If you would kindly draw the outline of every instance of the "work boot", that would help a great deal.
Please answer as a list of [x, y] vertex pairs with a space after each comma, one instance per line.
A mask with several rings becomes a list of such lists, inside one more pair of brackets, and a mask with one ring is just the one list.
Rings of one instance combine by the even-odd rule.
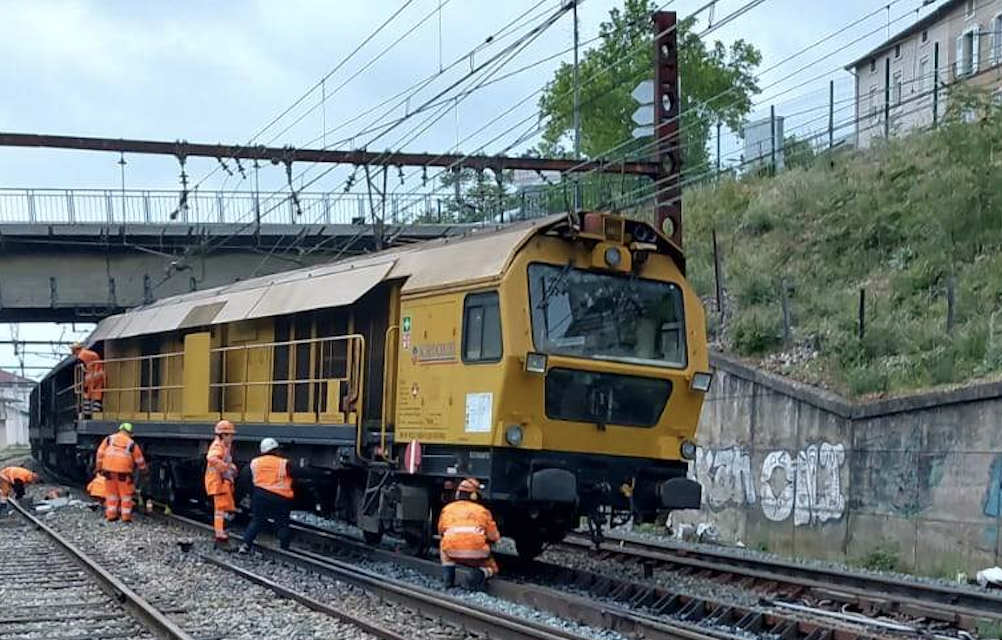
[[243, 544], [239, 547], [238, 552], [240, 554], [249, 554], [251, 549], [250, 548], [247, 544]]
[[216, 549], [225, 552], [232, 552], [233, 550], [231, 546], [228, 538], [215, 538], [214, 545]]
[[451, 588], [455, 586], [456, 572], [456, 568], [454, 565], [442, 566], [442, 578], [445, 588]]
[[486, 577], [482, 571], [478, 570], [466, 572], [463, 586], [467, 589], [473, 591], [483, 591], [486, 585]]

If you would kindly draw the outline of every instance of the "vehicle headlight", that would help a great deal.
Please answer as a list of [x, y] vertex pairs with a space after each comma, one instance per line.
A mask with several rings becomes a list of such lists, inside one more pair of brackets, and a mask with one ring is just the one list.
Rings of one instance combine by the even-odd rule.
[[605, 252], [604, 257], [606, 264], [611, 267], [615, 268], [620, 265], [622, 258], [621, 254], [618, 248], [614, 247], [608, 247]]
[[545, 374], [546, 372], [548, 358], [546, 354], [536, 353], [531, 352], [527, 354], [525, 362], [525, 370], [530, 373]]
[[686, 460], [695, 460], [697, 449], [697, 445], [693, 442], [689, 440], [686, 440], [681, 443], [680, 449], [681, 457]]
[[690, 386], [693, 391], [708, 392], [710, 388], [712, 380], [712, 373], [704, 372], [698, 372], [693, 375]]
[[512, 446], [517, 447], [521, 445], [523, 441], [523, 431], [520, 425], [509, 425], [505, 431], [505, 438], [507, 443]]

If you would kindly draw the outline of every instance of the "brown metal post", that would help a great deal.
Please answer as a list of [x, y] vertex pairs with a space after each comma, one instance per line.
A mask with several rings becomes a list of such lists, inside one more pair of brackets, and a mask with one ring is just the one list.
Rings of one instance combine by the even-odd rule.
[[681, 156], [681, 143], [679, 136], [680, 93], [679, 88], [677, 34], [677, 18], [675, 12], [657, 12], [654, 16], [655, 42], [654, 106], [655, 112], [655, 156], [660, 166], [656, 181], [655, 213], [658, 228], [666, 232], [677, 246], [682, 247]]

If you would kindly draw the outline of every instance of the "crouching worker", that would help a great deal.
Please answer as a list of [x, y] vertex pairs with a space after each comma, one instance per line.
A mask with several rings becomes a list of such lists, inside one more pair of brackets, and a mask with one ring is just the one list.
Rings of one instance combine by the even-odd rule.
[[277, 441], [272, 438], [264, 438], [260, 444], [261, 455], [253, 459], [249, 465], [240, 473], [243, 480], [240, 484], [244, 486], [248, 470], [251, 477], [251, 502], [252, 520], [243, 536], [244, 542], [239, 549], [239, 553], [247, 553], [252, 549], [254, 541], [259, 532], [270, 524], [274, 527], [281, 548], [288, 551], [291, 541], [290, 516], [295, 496], [293, 482], [318, 475], [286, 459]]
[[21, 467], [11, 466], [0, 469], [0, 514], [6, 514], [8, 507], [8, 499], [13, 491], [14, 496], [19, 500], [23, 498], [26, 484], [38, 483], [39, 479], [37, 474], [27, 469]]
[[444, 580], [447, 587], [455, 585], [456, 564], [480, 570], [473, 574], [473, 581], [465, 586], [474, 589], [482, 588], [488, 579], [498, 573], [498, 566], [491, 554], [490, 545], [500, 540], [500, 534], [490, 511], [479, 503], [481, 486], [478, 480], [468, 477], [459, 484], [453, 501], [444, 507], [439, 518], [438, 529], [441, 536], [440, 553]]

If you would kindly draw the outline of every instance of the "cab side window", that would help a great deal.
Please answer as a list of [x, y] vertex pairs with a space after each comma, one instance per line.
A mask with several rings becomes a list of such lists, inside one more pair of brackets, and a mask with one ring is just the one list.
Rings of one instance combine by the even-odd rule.
[[502, 340], [498, 292], [488, 292], [467, 295], [464, 302], [463, 333], [463, 350], [462, 354], [464, 362], [498, 362], [502, 354]]

